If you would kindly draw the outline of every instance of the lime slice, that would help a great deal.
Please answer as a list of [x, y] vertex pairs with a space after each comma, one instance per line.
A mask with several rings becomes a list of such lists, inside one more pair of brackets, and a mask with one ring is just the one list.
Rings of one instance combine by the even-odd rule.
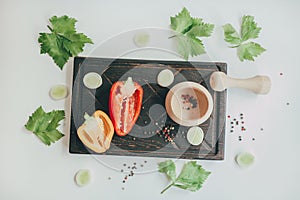
[[66, 98], [68, 94], [68, 90], [66, 86], [62, 85], [56, 85], [52, 87], [49, 92], [50, 97], [55, 100], [60, 100]]
[[240, 167], [248, 167], [253, 164], [255, 159], [254, 155], [250, 154], [252, 153], [245, 152], [241, 152], [243, 153], [239, 153], [236, 157], [235, 159], [237, 163]]
[[78, 186], [84, 186], [88, 184], [88, 182], [89, 184], [91, 179], [90, 175], [90, 171], [86, 169], [82, 169], [78, 171], [75, 176], [75, 181]]
[[157, 79], [158, 84], [163, 87], [167, 87], [171, 85], [173, 83], [174, 79], [174, 75], [172, 71], [168, 69], [164, 69], [166, 70], [163, 70], [158, 74]]
[[199, 127], [196, 126], [192, 127], [188, 130], [187, 135], [187, 139], [190, 144], [196, 146], [201, 144], [204, 138], [204, 134], [202, 129]]
[[149, 34], [145, 33], [139, 33], [135, 35], [133, 39], [136, 46], [139, 47], [143, 47], [147, 46], [147, 45], [149, 42], [150, 38]]
[[102, 85], [102, 80], [101, 76], [97, 73], [93, 72], [89, 72], [91, 73], [88, 73], [84, 76], [83, 81], [84, 84], [87, 88], [92, 89], [96, 89]]

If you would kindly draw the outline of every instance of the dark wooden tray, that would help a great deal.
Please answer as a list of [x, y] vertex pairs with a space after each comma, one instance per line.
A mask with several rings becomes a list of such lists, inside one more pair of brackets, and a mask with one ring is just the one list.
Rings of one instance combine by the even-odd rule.
[[[72, 99], [71, 119], [69, 152], [79, 154], [93, 154], [95, 153], [85, 147], [79, 139], [77, 135], [77, 129], [84, 121], [83, 117], [85, 113], [92, 114], [96, 110], [102, 110], [108, 114], [108, 106], [109, 92], [112, 84], [119, 80], [125, 80], [130, 76], [142, 86], [144, 91], [142, 110], [136, 124], [130, 133], [124, 137], [120, 137], [115, 134], [112, 140], [111, 146], [109, 150], [102, 154], [111, 155], [154, 157], [161, 157], [191, 159], [205, 159], [220, 160], [224, 159], [225, 107], [226, 109], [226, 92], [216, 92], [211, 89], [209, 85], [209, 76], [215, 71], [220, 71], [227, 72], [227, 67], [225, 63], [201, 62], [164, 61], [156, 60], [144, 60], [122, 59], [76, 57], [74, 61]], [[207, 88], [212, 95], [214, 102], [214, 108], [210, 118], [199, 126], [204, 130], [205, 136], [204, 141], [198, 146], [190, 146], [186, 139], [186, 133], [189, 127], [180, 126], [171, 120], [167, 115], [164, 108], [166, 95], [171, 87], [182, 81], [192, 81], [197, 82]], [[102, 86], [95, 90], [88, 89], [83, 84], [83, 76], [89, 72], [97, 72], [102, 76], [103, 82]], [[160, 87], [156, 81], [157, 74], [164, 69], [169, 69], [173, 71], [175, 75], [175, 79], [172, 85], [167, 88]], [[165, 140], [156, 133], [163, 125], [174, 125], [175, 145], [164, 141]]]

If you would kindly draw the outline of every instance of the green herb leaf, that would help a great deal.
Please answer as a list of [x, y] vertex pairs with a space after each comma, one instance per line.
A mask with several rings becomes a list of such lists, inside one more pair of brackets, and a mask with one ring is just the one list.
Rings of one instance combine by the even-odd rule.
[[171, 28], [175, 31], [179, 33], [185, 34], [190, 28], [190, 27], [193, 23], [193, 21], [188, 10], [184, 7], [181, 12], [174, 16], [176, 17], [170, 17], [171, 24]]
[[192, 18], [193, 20], [192, 26], [190, 30], [186, 33], [189, 37], [207, 37], [211, 36], [212, 32], [213, 32], [214, 26], [213, 24], [204, 23], [202, 19], [198, 18]]
[[167, 161], [159, 163], [158, 165], [159, 169], [159, 172], [164, 173], [167, 175], [170, 180], [175, 181], [176, 177], [176, 167], [173, 161], [171, 160], [167, 160]]
[[241, 31], [241, 35], [242, 41], [246, 41], [251, 38], [253, 39], [258, 38], [259, 33], [261, 29], [260, 27], [257, 27], [257, 23], [254, 22], [254, 17], [252, 16], [243, 16], [242, 21]]
[[170, 18], [171, 23], [171, 27], [176, 33], [175, 38], [176, 36], [177, 42], [178, 53], [183, 56], [184, 59], [188, 60], [189, 55], [190, 56], [195, 56], [206, 53], [205, 52], [205, 48], [202, 42], [198, 37], [209, 37], [214, 29], [214, 25], [212, 24], [204, 23], [202, 19], [198, 18], [192, 18], [189, 12], [186, 8], [182, 8], [184, 9], [179, 13], [173, 17]]
[[180, 187], [180, 188], [192, 191], [196, 191], [200, 189], [205, 181], [207, 179], [211, 172], [207, 171], [206, 170], [202, 168], [202, 166], [197, 164], [196, 161], [191, 161], [187, 163], [186, 163], [183, 168], [180, 174], [176, 180], [174, 186]]
[[26, 129], [34, 133], [44, 144], [49, 145], [57, 141], [62, 137], [65, 135], [61, 133], [61, 132], [56, 129], [59, 125], [59, 122], [65, 118], [65, 114], [63, 110], [54, 110], [51, 112], [46, 113], [42, 108], [41, 105], [29, 118], [29, 119], [25, 126]]
[[248, 60], [254, 61], [254, 57], [256, 57], [265, 51], [265, 50], [262, 46], [258, 44], [253, 42], [248, 42], [250, 43], [241, 44], [238, 48], [238, 54], [239, 58], [241, 61]]
[[188, 60], [189, 55], [194, 56], [201, 55], [199, 54], [204, 54], [205, 52], [204, 46], [201, 40], [195, 37], [189, 37], [185, 35], [177, 35], [176, 39], [177, 41], [178, 54], [182, 55], [185, 60]]
[[256, 26], [258, 25], [254, 21], [254, 17], [252, 16], [243, 16], [242, 20], [241, 31], [241, 37], [238, 33], [233, 27], [231, 24], [226, 24], [223, 26], [225, 41], [229, 43], [235, 45], [230, 48], [237, 48], [237, 52], [238, 56], [241, 61], [247, 60], [254, 61], [254, 57], [258, 56], [266, 50], [260, 45], [256, 43], [252, 42], [245, 43], [245, 41], [249, 41], [247, 40], [252, 39], [258, 38], [259, 33], [261, 29], [261, 28]]
[[54, 34], [44, 33], [40, 33], [40, 36], [38, 40], [41, 44], [41, 54], [45, 54], [48, 53], [53, 59], [56, 64], [62, 69], [64, 65], [68, 60], [71, 55], [68, 51], [67, 53], [63, 47], [63, 44], [62, 39], [58, 37]]
[[49, 20], [52, 25], [52, 29], [49, 25], [48, 27], [52, 33], [40, 33], [40, 36], [38, 40], [41, 46], [41, 54], [47, 54], [53, 58], [54, 62], [58, 65], [61, 70], [64, 66], [71, 56], [76, 56], [83, 51], [83, 48], [86, 42], [87, 43], [93, 44], [92, 40], [82, 33], [76, 33], [75, 24], [77, 21], [76, 19], [65, 16], [60, 17], [54, 16]]
[[225, 41], [231, 44], [238, 45], [242, 44], [241, 43], [241, 40], [239, 35], [236, 30], [235, 30], [231, 24], [225, 24], [223, 27], [224, 31]]
[[202, 168], [202, 166], [197, 164], [196, 161], [191, 161], [186, 163], [183, 168], [179, 176], [176, 179], [175, 165], [173, 161], [169, 160], [158, 164], [160, 165], [159, 166], [159, 172], [164, 173], [165, 173], [172, 182], [172, 183], [165, 188], [161, 193], [162, 194], [163, 193], [171, 187], [174, 186], [178, 187], [182, 189], [189, 190], [194, 192], [198, 190], [202, 187], [203, 184], [211, 173]]
[[50, 28], [52, 32], [59, 34], [72, 34], [76, 33], [75, 26], [75, 22], [76, 24], [77, 20], [73, 18], [71, 18], [65, 15], [65, 16], [60, 17], [54, 16], [51, 18], [49, 20], [52, 25], [52, 29]]

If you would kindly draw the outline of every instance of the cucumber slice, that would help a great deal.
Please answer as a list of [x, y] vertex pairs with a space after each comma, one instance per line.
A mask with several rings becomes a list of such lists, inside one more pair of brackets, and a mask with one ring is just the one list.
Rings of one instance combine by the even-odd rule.
[[201, 144], [204, 138], [204, 134], [202, 129], [199, 127], [196, 126], [192, 127], [188, 130], [187, 135], [187, 139], [190, 144], [196, 146]]
[[164, 69], [166, 70], [163, 70], [158, 74], [157, 79], [158, 84], [163, 87], [167, 87], [171, 85], [173, 83], [174, 79], [174, 75], [172, 71], [168, 69]]
[[235, 159], [237, 164], [241, 167], [247, 167], [251, 166], [254, 162], [255, 158], [254, 155], [250, 154], [252, 153], [245, 152], [241, 152], [243, 153], [239, 153], [236, 157]]
[[135, 35], [133, 39], [136, 46], [139, 47], [144, 47], [148, 45], [150, 38], [149, 34], [145, 33], [139, 33]]
[[52, 87], [51, 88], [49, 92], [50, 97], [54, 100], [60, 100], [66, 98], [68, 95], [68, 90], [66, 86], [62, 85], [56, 85]]
[[96, 89], [102, 85], [102, 77], [97, 73], [94, 72], [90, 72], [86, 74], [83, 79], [83, 82], [86, 87], [90, 89]]
[[78, 186], [84, 186], [90, 183], [91, 178], [90, 171], [87, 169], [82, 169], [78, 171], [75, 176], [75, 181]]

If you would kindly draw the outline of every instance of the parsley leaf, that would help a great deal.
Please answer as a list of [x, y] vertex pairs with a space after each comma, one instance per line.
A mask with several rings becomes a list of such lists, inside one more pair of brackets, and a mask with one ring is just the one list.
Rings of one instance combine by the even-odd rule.
[[241, 38], [240, 38], [238, 33], [237, 32], [233, 27], [231, 24], [227, 24], [223, 26], [224, 31], [225, 39], [226, 42], [236, 45], [240, 45], [241, 43]]
[[196, 161], [191, 161], [187, 163], [186, 163], [183, 168], [180, 174], [176, 180], [174, 187], [175, 186], [180, 187], [180, 188], [192, 191], [196, 191], [200, 189], [205, 181], [207, 179], [211, 172], [209, 172], [202, 168], [202, 166], [197, 164]]
[[41, 48], [40, 53], [43, 54], [47, 54], [52, 57], [54, 61], [61, 70], [64, 66], [71, 56], [76, 56], [83, 51], [83, 48], [86, 42], [87, 43], [93, 44], [92, 40], [82, 33], [77, 33], [75, 27], [76, 19], [65, 16], [60, 17], [54, 16], [49, 20], [52, 25], [52, 29], [49, 25], [48, 27], [51, 33], [40, 33], [40, 37], [38, 39]]
[[223, 27], [225, 39], [224, 40], [229, 43], [233, 45], [232, 48], [237, 48], [237, 52], [238, 56], [241, 61], [247, 60], [254, 61], [254, 57], [256, 57], [263, 53], [263, 52], [267, 50], [263, 48], [260, 44], [252, 42], [246, 42], [250, 39], [254, 39], [258, 38], [261, 28], [257, 26], [257, 24], [254, 20], [254, 16], [243, 16], [242, 20], [241, 31], [240, 36], [238, 33], [233, 27], [231, 24], [225, 24]]
[[159, 163], [158, 166], [159, 164], [159, 172], [164, 173], [167, 175], [170, 180], [175, 181], [176, 179], [176, 167], [173, 161], [169, 160], [167, 160], [167, 161]]
[[184, 9], [179, 13], [173, 17], [170, 18], [171, 24], [171, 29], [175, 31], [176, 35], [171, 37], [175, 37], [177, 40], [177, 46], [178, 52], [184, 59], [188, 60], [189, 55], [190, 56], [195, 56], [206, 53], [205, 52], [205, 48], [202, 42], [198, 37], [209, 37], [214, 29], [214, 25], [212, 24], [204, 23], [202, 19], [198, 18], [192, 18], [189, 12], [186, 8], [182, 8]]
[[193, 20], [192, 26], [188, 32], [186, 33], [191, 37], [209, 37], [211, 34], [214, 28], [214, 25], [212, 24], [204, 23], [202, 19], [198, 18], [192, 18]]
[[48, 146], [57, 141], [65, 135], [61, 133], [61, 132], [56, 129], [59, 125], [59, 121], [63, 120], [65, 118], [65, 114], [63, 110], [54, 110], [51, 112], [46, 113], [42, 108], [41, 105], [29, 118], [25, 126], [26, 129], [34, 133], [44, 144], [48, 145]]
[[177, 38], [177, 43], [178, 53], [183, 56], [184, 59], [188, 60], [189, 55], [194, 56], [195, 56], [206, 53], [205, 52], [204, 47], [201, 40], [197, 38], [193, 37], [185, 37], [187, 36], [180, 34], [182, 35], [177, 35], [176, 40]]
[[189, 12], [186, 8], [182, 8], [184, 9], [174, 17], [170, 17], [171, 24], [171, 28], [175, 31], [179, 33], [185, 34], [193, 23], [192, 17], [191, 17]]
[[247, 41], [247, 40], [252, 38], [253, 39], [258, 38], [259, 33], [261, 29], [260, 27], [257, 27], [257, 23], [254, 22], [254, 17], [252, 16], [243, 16], [242, 20], [241, 31], [241, 37], [243, 41]]
[[165, 188], [161, 193], [162, 194], [163, 193], [172, 186], [174, 186], [178, 187], [182, 189], [189, 190], [194, 192], [198, 190], [202, 187], [202, 185], [206, 180], [211, 173], [202, 168], [202, 166], [197, 164], [196, 161], [191, 161], [186, 163], [183, 168], [179, 176], [176, 179], [175, 165], [173, 161], [169, 160], [158, 164], [160, 165], [159, 166], [159, 172], [164, 173], [172, 180], [172, 183]]
[[248, 60], [254, 61], [254, 57], [256, 57], [266, 50], [258, 44], [253, 42], [248, 42], [250, 43], [241, 44], [238, 48], [238, 55], [241, 61]]

